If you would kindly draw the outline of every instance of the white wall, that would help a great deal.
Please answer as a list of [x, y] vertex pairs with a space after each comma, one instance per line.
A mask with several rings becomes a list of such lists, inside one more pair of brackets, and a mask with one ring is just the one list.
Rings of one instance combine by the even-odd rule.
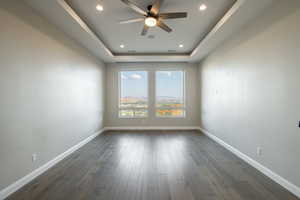
[[[117, 63], [113, 64], [107, 65], [107, 71], [106, 75], [107, 79], [106, 99], [107, 99], [105, 119], [105, 125], [109, 127], [114, 127], [135, 126], [142, 127], [140, 126], [156, 127], [160, 126], [169, 127], [184, 127], [199, 126], [199, 109], [198, 98], [198, 92], [196, 82], [197, 84], [197, 65], [194, 64], [180, 63]], [[149, 115], [147, 118], [137, 119], [126, 119], [118, 117], [118, 72], [122, 69], [129, 69], [146, 70], [150, 73], [149, 78], [150, 83], [149, 86], [149, 95], [152, 97], [154, 96], [153, 79], [155, 70], [168, 69], [184, 69], [186, 73], [186, 118], [159, 118], [155, 117], [155, 113], [154, 106], [154, 98], [150, 98], [149, 99]]]
[[[300, 81], [300, 0], [290, 0], [288, 1], [279, 1], [271, 8], [265, 11], [265, 15], [260, 17], [251, 25], [243, 28], [243, 30], [205, 59], [200, 65], [199, 71], [201, 94], [201, 126], [213, 134], [278, 174], [292, 183], [300, 187], [300, 129], [298, 125], [300, 118], [300, 95], [299, 91]], [[256, 147], [262, 147], [262, 156], [256, 156]]]
[[[88, 54], [86, 50], [80, 47], [53, 26], [43, 19], [36, 15], [34, 11], [20, 1], [16, 0], [10, 0], [0, 2], [0, 133], [0, 190], [6, 187], [94, 133], [103, 127], [104, 99], [104, 64]], [[30, 160], [33, 153], [37, 153], [39, 159], [34, 163]]]

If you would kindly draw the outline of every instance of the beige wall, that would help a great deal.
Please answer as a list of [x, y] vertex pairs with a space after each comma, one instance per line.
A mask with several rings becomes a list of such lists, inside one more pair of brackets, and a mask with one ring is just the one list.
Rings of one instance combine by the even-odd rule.
[[[118, 63], [116, 64], [111, 64], [107, 66], [107, 71], [106, 75], [107, 79], [106, 99], [107, 99], [105, 119], [105, 125], [109, 127], [113, 127], [136, 126], [140, 127], [142, 126], [155, 127], [159, 126], [170, 127], [178, 126], [182, 127], [186, 126], [199, 126], [199, 109], [198, 98], [198, 92], [196, 83], [198, 79], [197, 74], [197, 65], [193, 64], [181, 63], [126, 63], [122, 64]], [[154, 105], [154, 88], [153, 79], [151, 79], [155, 76], [149, 74], [149, 107], [149, 115], [147, 118], [137, 119], [126, 119], [118, 117], [118, 72], [122, 69], [128, 69], [147, 70], [149, 73], [154, 74], [155, 70], [166, 69], [184, 69], [186, 73], [186, 105], [187, 109], [185, 118], [159, 118], [155, 117]]]
[[[0, 190], [6, 187], [89, 136], [103, 127], [103, 121], [104, 65], [93, 57], [71, 40], [46, 21], [37, 16], [34, 11], [17, 0], [9, 0], [0, 2], [0, 132]], [[37, 153], [39, 159], [33, 163], [31, 157], [33, 153]]]
[[[300, 0], [291, 0], [289, 1], [279, 1], [270, 9], [266, 10], [265, 15], [258, 18], [255, 23], [243, 28], [243, 31], [236, 35], [208, 57], [200, 64], [201, 112], [201, 125], [210, 132], [291, 182], [300, 187], [300, 129], [298, 125], [300, 118], [300, 94], [299, 90], [300, 82]], [[257, 147], [262, 147], [262, 155], [258, 156], [256, 152]]]

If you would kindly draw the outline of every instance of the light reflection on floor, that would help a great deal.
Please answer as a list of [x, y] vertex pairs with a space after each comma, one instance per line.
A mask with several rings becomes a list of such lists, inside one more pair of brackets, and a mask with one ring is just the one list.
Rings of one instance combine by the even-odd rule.
[[[168, 134], [154, 137], [150, 134], [145, 139], [145, 135], [140, 136], [136, 134], [128, 134], [124, 134], [119, 138], [117, 143], [118, 155], [120, 159], [119, 168], [121, 173], [129, 173], [133, 170], [145, 165], [145, 162], [156, 159], [157, 161], [154, 167], [158, 170], [158, 173], [164, 174], [166, 170], [163, 169], [166, 168], [168, 172], [171, 177], [178, 170], [183, 170], [184, 162], [186, 162], [185, 155], [187, 153], [186, 148], [186, 138]], [[175, 165], [170, 163], [176, 163], [176, 167], [172, 167]]]

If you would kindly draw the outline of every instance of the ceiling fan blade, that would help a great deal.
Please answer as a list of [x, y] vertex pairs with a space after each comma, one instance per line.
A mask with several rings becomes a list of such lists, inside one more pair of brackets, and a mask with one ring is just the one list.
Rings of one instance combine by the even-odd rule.
[[163, 22], [160, 20], [157, 22], [157, 26], [161, 28], [167, 32], [169, 33], [172, 32], [172, 29]]
[[165, 19], [171, 19], [182, 18], [186, 18], [187, 16], [187, 12], [176, 12], [172, 13], [160, 13], [159, 16], [160, 18]]
[[137, 18], [135, 19], [123, 20], [118, 23], [122, 24], [126, 24], [140, 22], [146, 20], [143, 18]]
[[143, 9], [138, 6], [132, 2], [131, 2], [128, 0], [120, 0], [131, 8], [138, 13], [142, 15], [147, 16], [147, 12]]
[[151, 14], [157, 16], [159, 13], [160, 8], [164, 1], [165, 0], [156, 0], [154, 4], [153, 4], [151, 9], [150, 12]]
[[145, 24], [141, 33], [142, 36], [145, 36], [147, 33], [149, 29], [150, 28], [146, 25]]

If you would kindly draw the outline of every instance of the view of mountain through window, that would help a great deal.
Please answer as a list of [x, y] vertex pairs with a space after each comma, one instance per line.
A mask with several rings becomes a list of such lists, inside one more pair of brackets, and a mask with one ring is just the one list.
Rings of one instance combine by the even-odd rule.
[[119, 116], [122, 117], [145, 117], [147, 116], [148, 102], [148, 73], [145, 71], [123, 71], [119, 72], [120, 89]]
[[157, 71], [156, 74], [156, 115], [159, 117], [182, 117], [185, 115], [184, 88], [184, 72], [182, 71]]

